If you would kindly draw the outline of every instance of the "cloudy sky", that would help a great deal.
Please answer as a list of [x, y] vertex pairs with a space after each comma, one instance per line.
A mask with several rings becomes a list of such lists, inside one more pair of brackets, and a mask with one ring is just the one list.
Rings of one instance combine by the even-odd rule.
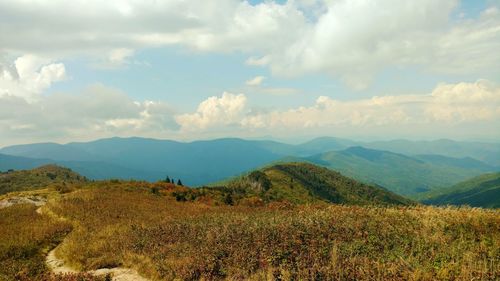
[[184, 140], [224, 137], [271, 138], [291, 141], [326, 135], [359, 139], [432, 139], [445, 138], [494, 141], [500, 140], [500, 0], [323, 0], [256, 1], [220, 0], [189, 1], [183, 0], [125, 0], [121, 1], [83, 0], [0, 0], [0, 145], [52, 141], [59, 142], [80, 141], [115, 136], [137, 136]]

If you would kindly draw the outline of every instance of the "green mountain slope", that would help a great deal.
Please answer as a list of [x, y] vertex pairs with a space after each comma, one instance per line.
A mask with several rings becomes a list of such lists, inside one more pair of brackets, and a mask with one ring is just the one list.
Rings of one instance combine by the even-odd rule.
[[205, 187], [195, 191], [201, 194], [210, 195], [216, 194], [227, 201], [240, 201], [245, 198], [259, 198], [266, 202], [279, 201], [287, 201], [299, 204], [321, 201], [333, 203], [362, 205], [377, 204], [388, 204], [407, 205], [413, 202], [382, 188], [361, 183], [329, 169], [306, 163], [293, 162], [278, 164], [254, 171], [244, 176], [231, 180], [223, 187]]
[[349, 147], [358, 145], [358, 143], [351, 140], [332, 137], [319, 137], [306, 142], [295, 146], [294, 154], [290, 153], [287, 155], [304, 156], [309, 156], [330, 151], [341, 150], [345, 149]]
[[409, 155], [434, 154], [443, 155], [456, 158], [471, 157], [493, 166], [500, 167], [500, 143], [467, 142], [465, 141], [456, 141], [445, 139], [439, 139], [441, 140], [423, 141], [397, 140], [368, 142], [360, 144], [361, 145], [368, 148], [380, 150], [386, 150], [398, 153]]
[[499, 208], [500, 206], [500, 172], [496, 173], [484, 174], [465, 181], [435, 193], [429, 194], [429, 198], [422, 200], [423, 203], [437, 205], [468, 205], [476, 207]]
[[9, 171], [0, 173], [0, 194], [16, 191], [20, 191], [33, 190], [47, 187], [51, 185], [55, 185], [74, 184], [86, 182], [86, 178], [72, 171], [72, 170], [55, 165], [46, 165], [31, 170]]
[[[316, 164], [321, 165], [340, 172], [345, 175], [364, 182], [376, 184], [383, 186], [392, 191], [404, 195], [413, 195], [434, 189], [446, 187], [459, 182], [465, 179], [484, 173], [486, 165], [475, 168], [463, 167], [453, 164], [448, 164], [455, 159], [448, 157], [434, 157], [426, 156], [427, 159], [420, 159], [400, 154], [387, 151], [376, 150], [359, 147], [353, 147], [340, 151], [333, 151], [305, 158], [306, 160]], [[431, 158], [436, 162], [441, 161], [441, 163], [434, 163], [425, 161]], [[442, 162], [449, 162], [446, 165]], [[456, 159], [457, 163], [461, 159]]]
[[455, 167], [466, 169], [470, 169], [487, 172], [495, 171], [497, 168], [491, 165], [489, 165], [483, 162], [470, 157], [457, 158], [440, 155], [432, 154], [427, 154], [423, 155], [417, 155], [413, 157], [424, 161], [431, 164], [444, 166]]

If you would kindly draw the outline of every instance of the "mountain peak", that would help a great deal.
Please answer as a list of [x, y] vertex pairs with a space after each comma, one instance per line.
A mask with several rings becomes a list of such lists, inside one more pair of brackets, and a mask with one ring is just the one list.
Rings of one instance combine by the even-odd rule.
[[374, 204], [389, 205], [404, 205], [411, 204], [411, 201], [386, 190], [382, 188], [361, 183], [353, 179], [346, 177], [335, 171], [308, 163], [298, 162], [292, 162], [290, 163], [281, 163], [258, 170], [252, 172], [245, 176], [233, 180], [227, 183], [227, 187], [236, 194], [243, 194], [246, 196], [259, 196], [265, 201], [288, 201], [294, 203], [308, 203], [318, 201], [343, 204], [353, 204], [370, 205]]

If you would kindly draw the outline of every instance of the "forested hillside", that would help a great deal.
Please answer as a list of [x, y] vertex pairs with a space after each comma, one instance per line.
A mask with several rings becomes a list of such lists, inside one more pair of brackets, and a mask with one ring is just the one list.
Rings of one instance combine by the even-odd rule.
[[477, 207], [496, 208], [500, 208], [500, 173], [489, 173], [465, 181], [440, 191], [428, 194], [426, 198], [421, 201], [427, 204], [440, 205], [467, 205]]

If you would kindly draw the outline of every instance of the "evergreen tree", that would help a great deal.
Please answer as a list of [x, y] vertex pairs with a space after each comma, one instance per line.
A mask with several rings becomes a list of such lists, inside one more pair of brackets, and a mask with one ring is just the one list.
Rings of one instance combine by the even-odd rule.
[[183, 185], [180, 179], [179, 180], [178, 178], [177, 185], [182, 186], [183, 186]]
[[170, 179], [168, 175], [167, 174], [165, 181], [165, 182], [170, 183]]
[[233, 205], [234, 203], [233, 198], [231, 193], [227, 193], [224, 199], [224, 203], [228, 205]]
[[172, 178], [170, 182], [170, 183], [175, 184], [174, 178]]

